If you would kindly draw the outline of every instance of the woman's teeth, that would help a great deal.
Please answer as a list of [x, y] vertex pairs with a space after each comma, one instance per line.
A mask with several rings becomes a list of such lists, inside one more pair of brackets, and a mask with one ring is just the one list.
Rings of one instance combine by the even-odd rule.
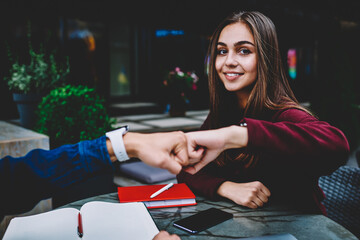
[[231, 77], [235, 76], [239, 76], [241, 74], [237, 73], [226, 73], [227, 76], [231, 76]]

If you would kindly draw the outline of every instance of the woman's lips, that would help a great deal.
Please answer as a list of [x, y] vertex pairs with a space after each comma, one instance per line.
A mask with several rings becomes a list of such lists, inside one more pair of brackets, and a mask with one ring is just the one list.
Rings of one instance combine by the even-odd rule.
[[224, 73], [225, 76], [227, 80], [232, 81], [243, 75], [243, 73]]

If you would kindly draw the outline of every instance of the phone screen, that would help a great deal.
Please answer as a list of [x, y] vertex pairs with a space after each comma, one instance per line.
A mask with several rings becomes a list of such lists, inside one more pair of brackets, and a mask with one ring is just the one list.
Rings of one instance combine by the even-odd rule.
[[232, 214], [216, 208], [212, 208], [205, 210], [188, 217], [179, 220], [174, 222], [174, 226], [191, 233], [194, 234], [209, 228], [227, 220], [232, 218], [233, 216]]

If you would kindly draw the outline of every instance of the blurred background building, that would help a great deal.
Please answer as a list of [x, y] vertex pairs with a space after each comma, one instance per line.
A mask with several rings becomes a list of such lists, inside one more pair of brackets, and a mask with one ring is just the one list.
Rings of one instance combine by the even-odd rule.
[[[58, 0], [49, 1], [43, 0], [6, 0], [0, 2], [0, 79], [7, 75], [11, 64], [7, 56], [6, 43], [19, 54], [26, 51], [27, 22], [31, 20], [33, 44], [46, 41], [48, 45], [57, 47], [60, 53], [70, 58], [70, 83], [87, 85], [96, 88], [99, 94], [104, 97], [111, 114], [126, 114], [110, 107], [118, 103], [155, 103], [149, 107], [149, 111], [164, 111], [165, 103], [162, 98], [162, 85], [164, 73], [177, 67], [187, 71], [195, 71], [200, 79], [197, 93], [189, 106], [193, 109], [206, 109], [208, 102], [207, 78], [204, 74], [204, 62], [210, 36], [219, 22], [232, 12], [242, 10], [256, 10], [264, 13], [273, 20], [277, 28], [283, 60], [288, 72], [290, 83], [299, 101], [309, 106], [320, 118], [337, 126], [344, 131], [354, 144], [358, 139], [360, 112], [356, 106], [360, 106], [359, 66], [360, 18], [360, 0], [331, 0], [327, 1], [289, 0], [223, 0], [209, 1], [167, 0], [156, 1]], [[15, 104], [5, 82], [0, 81], [0, 98], [1, 120], [18, 118]]]

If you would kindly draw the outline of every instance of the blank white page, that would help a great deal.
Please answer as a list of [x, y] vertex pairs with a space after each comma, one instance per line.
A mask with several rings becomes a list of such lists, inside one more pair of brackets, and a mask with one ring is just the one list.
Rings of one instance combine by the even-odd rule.
[[101, 239], [112, 240], [110, 239], [119, 240], [136, 240], [140, 239], [144, 240], [148, 239], [151, 240], [159, 231], [154, 222], [150, 214], [144, 204], [140, 202], [124, 203], [112, 203], [95, 201], [84, 204], [81, 209], [83, 225], [83, 231], [84, 233], [83, 240], [97, 240]]
[[12, 219], [7, 229], [3, 239], [6, 240], [48, 240], [50, 239], [55, 240], [74, 239], [78, 240], [79, 238], [77, 233], [78, 219], [78, 210], [73, 208], [64, 208], [30, 216], [18, 217]]

